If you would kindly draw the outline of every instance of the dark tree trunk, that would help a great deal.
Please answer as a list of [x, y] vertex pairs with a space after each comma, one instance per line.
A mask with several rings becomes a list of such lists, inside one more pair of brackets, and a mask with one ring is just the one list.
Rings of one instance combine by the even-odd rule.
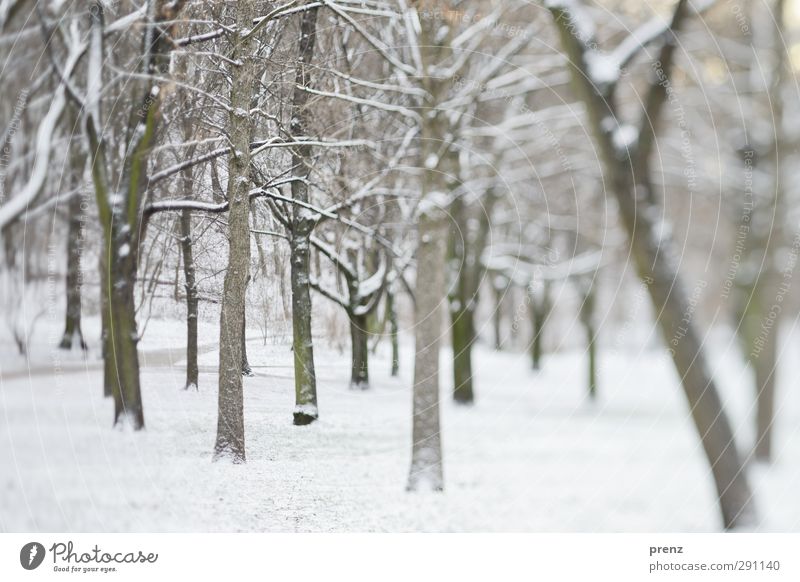
[[544, 333], [547, 320], [549, 316], [550, 308], [549, 287], [548, 283], [544, 283], [539, 290], [534, 290], [533, 284], [530, 284], [527, 289], [529, 301], [529, 310], [531, 321], [531, 331], [532, 335], [530, 343], [530, 351], [533, 370], [540, 370], [542, 366], [542, 360], [544, 352]]
[[491, 287], [492, 287], [494, 303], [494, 309], [492, 315], [494, 342], [495, 351], [501, 351], [503, 341], [502, 334], [502, 320], [503, 316], [502, 309], [502, 302], [505, 288], [500, 286], [497, 281], [492, 281]]
[[453, 357], [454, 385], [453, 399], [457, 402], [463, 404], [473, 404], [474, 398], [471, 350], [475, 340], [473, 320], [473, 315], [468, 304], [460, 303], [461, 307], [455, 309], [451, 308], [451, 326]]
[[588, 283], [586, 288], [582, 291], [582, 303], [580, 309], [580, 319], [586, 333], [587, 371], [587, 391], [590, 399], [595, 400], [597, 396], [596, 355], [596, 334], [594, 326], [594, 299], [595, 291], [592, 284]]
[[141, 392], [137, 346], [139, 340], [136, 319], [135, 297], [134, 293], [137, 269], [137, 258], [133, 249], [130, 231], [126, 224], [113, 226], [110, 230], [110, 243], [106, 240], [110, 253], [106, 258], [106, 264], [110, 266], [107, 276], [107, 285], [104, 289], [107, 322], [109, 326], [109, 358], [106, 363], [112, 384], [111, 391], [115, 405], [115, 425], [129, 426], [136, 430], [144, 428], [143, 406]]
[[248, 360], [247, 352], [246, 337], [247, 326], [246, 323], [246, 306], [242, 319], [241, 347], [242, 361], [242, 375], [246, 377], [253, 377], [254, 374]]
[[184, 271], [187, 314], [187, 347], [186, 356], [187, 360], [185, 389], [199, 389], [198, 342], [198, 298], [195, 273], [195, 267], [193, 257], [192, 227], [191, 214], [190, 210], [183, 210], [180, 217], [181, 233], [181, 245]]
[[386, 308], [389, 325], [389, 329], [391, 345], [391, 369], [390, 373], [393, 378], [399, 375], [399, 344], [397, 315], [395, 303], [395, 295], [393, 290], [389, 289], [386, 296]]
[[[290, 238], [292, 293], [293, 346], [294, 359], [296, 404], [293, 415], [294, 425], [308, 425], [318, 418], [316, 382], [313, 351], [311, 299], [310, 294], [310, 236], [315, 224], [311, 212], [302, 206], [294, 205]], [[298, 87], [307, 87], [310, 80], [310, 65], [313, 58], [316, 36], [317, 7], [303, 12], [301, 16], [299, 50], [292, 107], [290, 130], [293, 136], [307, 136], [310, 114], [307, 107], [308, 93]], [[312, 150], [310, 146], [302, 145], [292, 149], [292, 164], [296, 175], [303, 179], [292, 182], [291, 189], [293, 199], [303, 202], [309, 202], [308, 185], [306, 179], [310, 174]]]
[[349, 316], [351, 336], [351, 347], [352, 351], [351, 358], [351, 380], [350, 385], [351, 389], [365, 390], [369, 388], [368, 354], [368, 316], [364, 315], [357, 315], [351, 312]]
[[[84, 351], [88, 349], [82, 333], [81, 324], [82, 273], [81, 268], [81, 261], [83, 241], [83, 200], [81, 196], [73, 195], [68, 204], [67, 270], [66, 279], [66, 297], [67, 301], [65, 331], [59, 346], [62, 349], [70, 350], [78, 347]], [[72, 183], [79, 184], [81, 180], [74, 180]], [[77, 172], [80, 168], [73, 167], [73, 171]]]
[[101, 320], [101, 354], [103, 359], [104, 379], [103, 388], [105, 397], [113, 397], [114, 373], [114, 368], [111, 353], [112, 355], [111, 327], [109, 321], [109, 315], [108, 294], [107, 292], [109, 275], [106, 266], [106, 252], [101, 252], [99, 260], [100, 279], [101, 283], [100, 298]]

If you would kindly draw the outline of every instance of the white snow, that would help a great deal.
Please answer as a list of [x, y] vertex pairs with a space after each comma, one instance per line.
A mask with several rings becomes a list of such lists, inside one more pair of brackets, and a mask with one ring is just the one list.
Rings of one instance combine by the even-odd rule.
[[[0, 531], [717, 531], [720, 526], [711, 480], [680, 389], [665, 353], [638, 348], [600, 353], [600, 402], [593, 406], [584, 397], [584, 357], [580, 351], [549, 356], [541, 373], [532, 374], [527, 354], [495, 353], [482, 346], [475, 353], [477, 401], [473, 408], [454, 406], [447, 397], [451, 384], [448, 367], [443, 370], [442, 398], [445, 492], [408, 494], [405, 490], [410, 461], [412, 352], [406, 342], [401, 345], [402, 373], [400, 379], [389, 378], [390, 362], [385, 343], [370, 363], [371, 391], [350, 391], [348, 355], [316, 347], [320, 421], [307, 427], [292, 427], [294, 396], [291, 350], [284, 344], [250, 343], [249, 356], [257, 377], [245, 379], [246, 464], [211, 463], [216, 424], [216, 351], [202, 355], [199, 392], [183, 390], [186, 374], [173, 358], [142, 357], [146, 430], [137, 434], [112, 430], [112, 404], [101, 396], [101, 367], [95, 365], [11, 374], [2, 369], [0, 394]], [[796, 531], [800, 521], [799, 474], [796, 463], [800, 449], [800, 398], [791, 381], [800, 371], [797, 358], [785, 358], [781, 372], [775, 464], [752, 474], [763, 531]], [[714, 335], [715, 368], [742, 445], [750, 442], [751, 395], [733, 337]], [[145, 336], [145, 355], [148, 337], [158, 336], [179, 355], [183, 322], [152, 321]], [[800, 351], [800, 336], [786, 342], [787, 353]]]

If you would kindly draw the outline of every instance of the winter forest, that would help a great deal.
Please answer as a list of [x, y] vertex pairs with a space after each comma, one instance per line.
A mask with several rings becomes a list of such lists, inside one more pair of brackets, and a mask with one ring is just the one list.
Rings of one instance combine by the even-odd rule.
[[258, 0], [198, 2], [186, 0], [0, 0], [0, 239], [0, 531], [623, 531], [799, 531], [800, 475], [800, 282], [794, 280], [800, 242], [800, 190], [796, 187], [800, 112], [800, 3], [792, 0]]

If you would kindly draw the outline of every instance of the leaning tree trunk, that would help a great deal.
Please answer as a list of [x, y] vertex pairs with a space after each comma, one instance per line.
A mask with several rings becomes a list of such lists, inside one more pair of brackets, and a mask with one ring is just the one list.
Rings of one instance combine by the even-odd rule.
[[229, 157], [228, 174], [228, 199], [229, 203], [228, 232], [229, 246], [228, 261], [223, 290], [220, 326], [220, 343], [218, 420], [214, 459], [226, 458], [237, 464], [246, 461], [243, 404], [242, 352], [245, 311], [245, 297], [250, 265], [249, 191], [250, 187], [250, 146], [253, 130], [252, 118], [248, 115], [257, 77], [256, 39], [243, 32], [249, 30], [256, 15], [256, 1], [242, 0], [235, 7], [237, 27], [232, 36], [231, 62], [240, 62], [232, 67], [230, 96], [229, 135], [233, 152]]
[[[310, 289], [310, 236], [315, 224], [313, 215], [308, 209], [300, 205], [294, 205], [290, 238], [293, 336], [296, 405], [293, 414], [294, 425], [308, 425], [318, 418], [316, 379], [314, 364], [312, 329], [312, 315]], [[307, 87], [310, 79], [310, 65], [313, 58], [316, 35], [317, 7], [304, 10], [301, 16], [299, 50], [292, 107], [290, 128], [292, 135], [299, 138], [307, 135], [310, 114], [307, 106], [308, 94], [303, 88]], [[309, 203], [308, 180], [311, 168], [311, 146], [302, 145], [292, 148], [292, 164], [298, 179], [292, 182], [291, 189], [293, 199], [303, 203]]]
[[614, 107], [613, 95], [614, 83], [595, 83], [589, 58], [598, 57], [593, 39], [576, 34], [576, 30], [587, 30], [581, 23], [582, 15], [574, 15], [577, 4], [556, 3], [548, 4], [565, 50], [574, 84], [584, 104], [604, 166], [606, 181], [618, 204], [620, 216], [631, 242], [631, 252], [640, 278], [646, 282], [662, 334], [679, 377], [716, 486], [724, 527], [729, 529], [752, 524], [756, 518], [752, 493], [735, 443], [734, 434], [706, 361], [703, 343], [694, 323], [685, 321], [686, 314], [693, 311], [683, 287], [670, 239], [654, 221], [662, 214], [653, 203], [652, 172], [649, 164], [661, 109], [667, 100], [670, 74], [676, 47], [674, 35], [690, 10], [688, 0], [678, 0], [658, 58], [653, 63], [649, 91], [644, 100], [642, 119], [647, 120], [637, 129], [636, 139], [628, 140], [621, 146], [617, 129], [621, 124]]
[[[59, 348], [69, 350], [77, 347], [87, 351], [88, 347], [84, 339], [81, 327], [81, 314], [82, 282], [81, 261], [83, 241], [83, 200], [81, 196], [73, 195], [68, 204], [67, 266], [66, 283], [66, 301], [67, 299], [65, 330]], [[81, 171], [73, 163], [73, 172]], [[73, 184], [80, 185], [80, 180], [74, 180]]]
[[352, 354], [351, 355], [351, 380], [350, 385], [351, 389], [365, 390], [369, 388], [369, 381], [368, 360], [369, 356], [368, 341], [368, 316], [355, 313], [351, 310], [348, 314], [350, 325]]
[[192, 226], [190, 210], [183, 210], [180, 217], [181, 235], [181, 245], [184, 271], [187, 314], [187, 347], [186, 356], [187, 360], [185, 389], [199, 389], [198, 342], [198, 299], [192, 243]]

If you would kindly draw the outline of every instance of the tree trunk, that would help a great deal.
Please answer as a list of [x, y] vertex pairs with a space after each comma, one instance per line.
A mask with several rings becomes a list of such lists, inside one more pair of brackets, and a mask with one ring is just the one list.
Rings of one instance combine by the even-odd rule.
[[[703, 344], [693, 322], [685, 322], [686, 314], [693, 312], [679, 275], [671, 240], [654, 221], [662, 213], [654, 206], [649, 162], [661, 108], [667, 100], [670, 74], [676, 43], [671, 39], [664, 43], [653, 68], [650, 87], [642, 114], [650, 122], [642, 125], [631, 145], [620, 148], [616, 139], [621, 120], [616, 117], [610, 87], [595, 84], [588, 57], [596, 56], [593, 40], [575, 34], [580, 17], [571, 13], [575, 6], [559, 3], [549, 5], [568, 59], [574, 84], [585, 105], [605, 171], [606, 182], [617, 201], [621, 218], [630, 239], [632, 255], [640, 278], [646, 283], [663, 336], [683, 387], [692, 417], [713, 475], [725, 529], [753, 524], [755, 520], [752, 492], [748, 483], [744, 465], [738, 453], [733, 432], [704, 355]], [[673, 35], [690, 9], [687, 0], [679, 0], [671, 22]]]
[[243, 314], [242, 321], [241, 346], [242, 364], [242, 375], [246, 377], [253, 377], [254, 374], [248, 360], [247, 352], [246, 337], [247, 328], [246, 319], [246, 306]]
[[472, 404], [474, 400], [472, 364], [471, 353], [475, 338], [473, 315], [467, 303], [459, 303], [460, 307], [454, 310], [451, 303], [451, 326], [453, 357], [454, 387], [453, 397], [456, 402], [463, 404]]
[[135, 312], [135, 285], [137, 269], [137, 258], [132, 246], [131, 232], [126, 223], [117, 224], [107, 231], [110, 235], [105, 242], [110, 253], [106, 257], [106, 265], [110, 265], [106, 278], [107, 284], [103, 291], [106, 296], [104, 301], [107, 311], [107, 320], [109, 327], [109, 358], [106, 363], [112, 384], [111, 391], [115, 405], [114, 422], [115, 426], [132, 427], [135, 431], [144, 428], [143, 406], [141, 392], [137, 346], [139, 340]]
[[[78, 347], [84, 351], [88, 349], [82, 333], [81, 324], [81, 314], [82, 282], [81, 261], [83, 241], [83, 200], [81, 196], [73, 195], [68, 204], [67, 270], [66, 279], [66, 301], [67, 299], [65, 330], [59, 348], [69, 350]], [[77, 168], [73, 163], [73, 173], [81, 170], [79, 163]], [[75, 185], [80, 185], [80, 179], [71, 181]]]
[[540, 370], [542, 365], [545, 325], [550, 312], [549, 297], [549, 285], [545, 282], [538, 291], [534, 289], [533, 282], [527, 288], [529, 300], [529, 310], [531, 321], [531, 331], [532, 335], [530, 343], [530, 351], [533, 370]]
[[591, 400], [595, 400], [597, 396], [596, 355], [596, 333], [594, 327], [594, 297], [595, 291], [592, 283], [587, 283], [585, 288], [581, 294], [582, 302], [580, 309], [580, 319], [586, 334], [586, 348], [588, 360], [587, 364], [587, 389], [588, 395]]
[[351, 389], [365, 390], [369, 388], [368, 354], [368, 317], [365, 315], [357, 315], [352, 312], [348, 314], [350, 323], [351, 339], [351, 358], [352, 362], [351, 371], [351, 380], [350, 385]]
[[777, 333], [773, 332], [766, 339], [758, 358], [753, 360], [757, 390], [756, 433], [755, 458], [763, 462], [769, 462], [772, 457], [772, 430], [774, 422], [776, 383], [777, 351]]
[[187, 314], [187, 347], [186, 356], [187, 360], [185, 389], [199, 390], [198, 341], [198, 300], [192, 244], [192, 232], [191, 211], [183, 210], [180, 217], [181, 235], [181, 245], [184, 271]]
[[[309, 210], [299, 205], [294, 205], [290, 237], [293, 337], [296, 403], [293, 415], [294, 425], [308, 425], [318, 418], [316, 382], [313, 351], [311, 299], [310, 294], [310, 235], [315, 225], [314, 218]], [[299, 50], [292, 107], [290, 130], [293, 136], [301, 137], [307, 135], [310, 114], [307, 107], [308, 93], [296, 87], [307, 87], [310, 79], [310, 64], [313, 58], [316, 35], [317, 8], [312, 8], [303, 12], [301, 16]], [[292, 198], [301, 202], [310, 202], [307, 180], [311, 170], [311, 146], [302, 145], [292, 149], [292, 165], [299, 179], [291, 183]]]
[[399, 374], [399, 344], [397, 315], [395, 303], [395, 294], [393, 290], [389, 289], [386, 296], [386, 308], [389, 325], [389, 329], [391, 345], [391, 369], [390, 373], [391, 377], [397, 377]]
[[503, 341], [502, 334], [502, 318], [503, 298], [505, 287], [501, 286], [498, 281], [494, 280], [491, 283], [493, 292], [494, 308], [492, 315], [494, 342], [495, 351], [501, 351]]
[[413, 396], [413, 415], [412, 458], [407, 490], [443, 490], [443, 476], [439, 405], [439, 355], [442, 332], [442, 308], [446, 300], [445, 278], [446, 242], [447, 231], [442, 217], [423, 214], [419, 220], [419, 243], [417, 253], [417, 268], [415, 340], [415, 362]]
[[229, 157], [227, 198], [229, 202], [228, 231], [229, 246], [227, 270], [225, 275], [221, 309], [218, 413], [217, 433], [214, 454], [215, 459], [225, 458], [235, 463], [242, 463], [246, 460], [243, 405], [242, 355], [246, 288], [249, 276], [250, 260], [249, 192], [250, 188], [250, 146], [253, 130], [253, 122], [249, 112], [256, 79], [255, 37], [243, 37], [243, 32], [249, 30], [256, 15], [256, 1], [242, 0], [235, 6], [237, 27], [232, 39], [231, 61], [241, 63], [232, 67], [230, 100], [231, 104], [229, 136], [234, 154]]

